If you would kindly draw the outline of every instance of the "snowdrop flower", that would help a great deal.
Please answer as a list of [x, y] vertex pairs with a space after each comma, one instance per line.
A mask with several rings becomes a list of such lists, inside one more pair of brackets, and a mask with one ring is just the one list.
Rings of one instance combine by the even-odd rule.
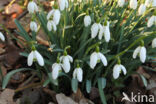
[[68, 1], [69, 0], [60, 0], [58, 1], [61, 12], [62, 11], [66, 8], [68, 8], [68, 4], [69, 6]]
[[90, 57], [90, 66], [93, 70], [94, 69], [99, 59], [100, 60], [101, 60], [104, 66], [107, 66], [107, 60], [105, 56], [100, 52], [96, 51], [97, 52], [93, 52]]
[[102, 26], [100, 23], [94, 23], [91, 28], [91, 38], [95, 38], [99, 32], [99, 31]]
[[38, 12], [38, 8], [37, 4], [33, 1], [30, 1], [28, 4], [27, 8], [29, 13], [33, 13]]
[[52, 19], [56, 25], [58, 25], [60, 20], [61, 14], [59, 10], [58, 9], [54, 9], [50, 11], [47, 16], [47, 20], [51, 20], [51, 17]]
[[118, 5], [119, 7], [123, 7], [125, 3], [125, 0], [118, 0]]
[[83, 76], [83, 72], [82, 68], [78, 67], [75, 69], [74, 68], [73, 77], [73, 78], [77, 78], [79, 82], [82, 82]]
[[156, 48], [156, 38], [154, 38], [152, 42], [152, 48]]
[[144, 46], [140, 46], [136, 48], [133, 53], [133, 58], [135, 59], [137, 56], [138, 54], [140, 58], [140, 60], [143, 64], [144, 63], [146, 59], [146, 48]]
[[57, 62], [58, 63], [54, 63], [52, 66], [52, 77], [55, 81], [58, 77], [59, 73], [62, 69], [62, 67], [61, 63]]
[[70, 66], [71, 68], [70, 63], [74, 62], [73, 61], [73, 59], [70, 55], [64, 54], [65, 55], [60, 57], [60, 61], [62, 62], [62, 66], [66, 74], [67, 73], [70, 71]]
[[152, 1], [153, 0], [146, 0], [145, 3], [146, 6], [149, 7], [151, 5]]
[[117, 79], [119, 76], [121, 72], [122, 70], [124, 75], [126, 75], [127, 72], [125, 67], [124, 66], [120, 64], [116, 64], [113, 69], [113, 75], [114, 79]]
[[37, 24], [36, 22], [32, 21], [30, 23], [30, 27], [31, 31], [37, 32], [38, 29]]
[[99, 37], [98, 36], [99, 40], [101, 40], [103, 35], [104, 35], [106, 42], [109, 42], [110, 38], [110, 31], [109, 26], [109, 22], [107, 20], [106, 24], [103, 24], [105, 25], [100, 28]]
[[44, 60], [40, 53], [36, 50], [32, 51], [28, 56], [27, 62], [28, 66], [31, 66], [33, 63], [34, 59], [37, 60], [37, 61], [40, 66], [44, 66]]
[[151, 27], [152, 25], [156, 24], [156, 15], [155, 17], [154, 15], [150, 17], [147, 23], [147, 27]]
[[146, 8], [145, 4], [141, 4], [138, 10], [139, 15], [143, 15], [146, 10]]
[[5, 41], [5, 38], [3, 34], [2, 33], [1, 31], [0, 33], [0, 39], [3, 41]]
[[137, 7], [137, 0], [130, 0], [130, 8], [134, 9], [134, 11]]
[[153, 0], [152, 5], [154, 7], [156, 7], [156, 0]]
[[57, 29], [56, 25], [51, 19], [49, 22], [48, 20], [47, 27], [48, 31], [52, 31], [52, 30], [56, 31]]
[[85, 27], [88, 27], [91, 23], [91, 17], [88, 15], [87, 14], [84, 18], [84, 23]]

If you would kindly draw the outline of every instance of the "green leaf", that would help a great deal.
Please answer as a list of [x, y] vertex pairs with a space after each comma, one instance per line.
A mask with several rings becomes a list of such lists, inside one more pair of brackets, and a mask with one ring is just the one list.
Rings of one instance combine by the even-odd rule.
[[140, 76], [143, 82], [145, 87], [147, 87], [147, 82], [146, 78], [142, 75], [140, 73]]
[[71, 85], [72, 89], [73, 92], [76, 93], [78, 88], [78, 80], [73, 78], [72, 81]]
[[46, 79], [48, 80], [44, 81], [43, 86], [44, 87], [45, 87], [50, 83], [50, 79]]
[[91, 89], [91, 82], [92, 81], [88, 80], [86, 82], [86, 89], [87, 93], [90, 93]]
[[105, 96], [103, 89], [103, 85], [102, 80], [104, 79], [100, 78], [98, 80], [98, 87], [100, 95], [100, 96], [102, 103], [103, 104], [107, 104]]
[[2, 82], [2, 89], [5, 89], [9, 81], [13, 74], [17, 73], [18, 72], [22, 71], [33, 70], [29, 68], [19, 68], [21, 69], [17, 69], [10, 72], [5, 76]]
[[106, 79], [105, 78], [101, 78], [101, 83], [103, 90], [106, 86]]

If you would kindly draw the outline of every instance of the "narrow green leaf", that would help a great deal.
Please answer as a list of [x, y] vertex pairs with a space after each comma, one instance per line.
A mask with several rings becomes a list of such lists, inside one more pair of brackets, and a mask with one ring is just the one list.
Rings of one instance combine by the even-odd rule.
[[78, 88], [78, 80], [73, 78], [72, 81], [71, 85], [72, 89], [73, 92], [76, 93]]
[[147, 82], [146, 78], [142, 75], [140, 73], [140, 76], [143, 82], [145, 87], [147, 87]]
[[91, 82], [92, 81], [88, 80], [86, 82], [86, 89], [87, 93], [90, 93], [91, 89]]
[[43, 87], [45, 87], [50, 83], [50, 79], [48, 79], [43, 83]]

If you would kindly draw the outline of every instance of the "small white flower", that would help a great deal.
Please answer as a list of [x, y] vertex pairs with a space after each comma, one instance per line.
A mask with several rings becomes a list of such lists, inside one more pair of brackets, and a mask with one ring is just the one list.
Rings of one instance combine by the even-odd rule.
[[152, 5], [154, 7], [156, 7], [156, 0], [153, 0]]
[[47, 20], [51, 20], [51, 17], [52, 19], [56, 25], [58, 25], [60, 20], [61, 14], [59, 10], [58, 9], [54, 9], [50, 11], [47, 16]]
[[134, 11], [137, 7], [137, 0], [130, 0], [130, 8], [134, 9]]
[[36, 50], [34, 51], [32, 51], [28, 56], [27, 62], [28, 66], [31, 66], [33, 63], [34, 59], [37, 60], [37, 61], [40, 66], [44, 66], [44, 60], [40, 53]]
[[60, 69], [61, 71], [62, 69], [61, 64], [59, 63], [54, 63], [52, 66], [52, 77], [55, 81], [58, 77]]
[[152, 48], [156, 48], [156, 38], [154, 38], [152, 42]]
[[109, 42], [110, 38], [110, 31], [109, 27], [109, 23], [108, 21], [106, 26], [102, 26], [100, 29], [99, 36], [98, 35], [99, 40], [101, 40], [103, 35], [104, 35], [106, 42]]
[[138, 54], [140, 58], [140, 60], [143, 64], [144, 63], [146, 59], [146, 48], [144, 46], [140, 46], [136, 48], [133, 53], [133, 58], [135, 59], [137, 56]]
[[36, 22], [32, 21], [30, 23], [30, 27], [31, 31], [37, 32], [38, 29], [37, 24]]
[[73, 73], [73, 78], [77, 78], [79, 82], [82, 82], [83, 78], [83, 72], [82, 68], [79, 67], [75, 69]]
[[87, 14], [84, 18], [84, 23], [85, 27], [88, 27], [91, 23], [91, 17], [88, 15]]
[[57, 29], [56, 24], [51, 20], [49, 20], [47, 24], [47, 27], [48, 31], [52, 31], [52, 30], [56, 31]]
[[95, 38], [97, 35], [99, 31], [102, 26], [100, 23], [94, 23], [91, 28], [91, 38]]
[[122, 70], [124, 75], [126, 75], [127, 72], [125, 67], [124, 66], [120, 64], [116, 64], [113, 69], [113, 75], [114, 79], [117, 79], [119, 76], [121, 72]]
[[123, 7], [125, 3], [125, 0], [118, 0], [118, 5], [119, 7]]
[[99, 59], [100, 60], [101, 60], [104, 66], [107, 66], [107, 59], [106, 58], [102, 53], [98, 52], [93, 52], [90, 57], [90, 66], [93, 70], [96, 65]]
[[38, 8], [37, 4], [33, 1], [30, 1], [28, 4], [27, 8], [29, 13], [33, 13], [38, 12]]
[[67, 56], [61, 56], [60, 59], [61, 63], [62, 61], [62, 66], [66, 74], [67, 73], [70, 71], [70, 66], [71, 68], [70, 63], [74, 62], [73, 61], [73, 58], [69, 55], [65, 55]]
[[149, 7], [151, 5], [152, 1], [153, 0], [146, 0], [145, 3], [146, 6]]
[[139, 15], [143, 15], [146, 10], [146, 8], [145, 4], [141, 4], [138, 10]]
[[69, 0], [60, 0], [58, 1], [61, 12], [62, 11], [66, 8], [68, 8], [68, 4], [69, 6], [68, 1]]
[[2, 33], [1, 31], [0, 33], [0, 39], [3, 41], [5, 41], [5, 38], [3, 34]]
[[152, 25], [156, 24], [156, 15], [155, 17], [154, 15], [150, 17], [147, 23], [147, 27], [151, 27]]

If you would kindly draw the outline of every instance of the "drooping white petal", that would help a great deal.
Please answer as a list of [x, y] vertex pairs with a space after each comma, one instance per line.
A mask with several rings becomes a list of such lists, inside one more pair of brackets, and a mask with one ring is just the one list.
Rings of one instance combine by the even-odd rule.
[[152, 5], [154, 7], [156, 7], [156, 0], [153, 0]]
[[70, 71], [70, 63], [68, 57], [64, 57], [63, 60], [63, 65], [62, 66], [66, 74], [67, 73]]
[[34, 52], [33, 51], [28, 55], [27, 62], [28, 66], [31, 66], [33, 63], [34, 56]]
[[58, 25], [60, 20], [61, 14], [59, 10], [57, 8], [54, 12], [53, 16], [53, 20], [56, 25]]
[[38, 12], [38, 8], [36, 3], [34, 1], [30, 1], [28, 4], [27, 8], [29, 13], [31, 13]]
[[99, 52], [98, 54], [99, 60], [100, 58], [104, 66], [107, 66], [107, 60], [105, 56], [101, 53]]
[[95, 52], [91, 54], [90, 59], [90, 66], [93, 70], [95, 66], [96, 66], [97, 62], [98, 59], [97, 54], [97, 53]]
[[52, 17], [50, 16], [53, 16], [55, 9], [54, 9], [50, 11], [47, 16], [47, 20], [48, 20]]
[[137, 7], [137, 0], [130, 0], [130, 8], [134, 9], [134, 11]]
[[67, 9], [69, 5], [68, 0], [65, 0], [65, 6]]
[[85, 27], [88, 27], [91, 23], [91, 17], [88, 15], [87, 14], [84, 18], [84, 23]]
[[91, 38], [95, 38], [97, 35], [99, 31], [99, 29], [100, 29], [98, 24], [96, 23], [94, 23], [91, 28]]
[[63, 11], [65, 8], [65, 4], [66, 6], [65, 2], [67, 1], [63, 0], [58, 0], [59, 6], [61, 11]]
[[146, 6], [149, 7], [151, 5], [152, 1], [153, 0], [146, 0], [145, 3]]
[[156, 48], [156, 37], [154, 40], [153, 38], [152, 44], [152, 48]]
[[67, 55], [68, 58], [70, 62], [73, 62], [73, 58], [69, 55]]
[[109, 42], [110, 38], [110, 31], [108, 26], [104, 26], [104, 35], [106, 42]]
[[141, 48], [140, 46], [136, 48], [133, 53], [133, 58], [135, 59], [139, 53]]
[[44, 66], [44, 60], [42, 56], [39, 52], [35, 50], [34, 53], [35, 56], [33, 57], [36, 58], [38, 63], [40, 66]]
[[120, 73], [121, 70], [120, 65], [116, 64], [113, 69], [113, 75], [114, 79], [117, 79], [119, 77]]
[[3, 34], [2, 33], [1, 31], [0, 33], [0, 39], [3, 41], [5, 41], [5, 38]]
[[125, 67], [122, 65], [120, 65], [121, 70], [123, 71], [124, 75], [126, 75], [127, 71]]
[[77, 68], [77, 78], [79, 82], [82, 82], [83, 76], [83, 72], [81, 68]]
[[154, 24], [155, 20], [155, 16], [151, 16], [148, 21], [147, 26], [148, 27], [150, 27]]
[[104, 34], [104, 28], [103, 25], [100, 29], [98, 37], [99, 40], [101, 40]]
[[118, 0], [118, 5], [119, 7], [123, 7], [125, 3], [125, 0]]
[[48, 31], [52, 31], [52, 30], [56, 31], [57, 29], [56, 25], [51, 19], [49, 22], [48, 20], [47, 27]]
[[146, 48], [145, 47], [141, 47], [140, 52], [140, 59], [142, 63], [144, 63], [146, 59]]
[[138, 14], [141, 15], [143, 15], [145, 13], [146, 9], [146, 8], [145, 4], [141, 4], [138, 10]]
[[37, 32], [38, 26], [37, 28], [37, 23], [33, 21], [30, 22], [30, 27], [31, 31]]
[[57, 63], [54, 63], [52, 66], [52, 77], [54, 80], [58, 78], [59, 72], [61, 69], [61, 65]]

